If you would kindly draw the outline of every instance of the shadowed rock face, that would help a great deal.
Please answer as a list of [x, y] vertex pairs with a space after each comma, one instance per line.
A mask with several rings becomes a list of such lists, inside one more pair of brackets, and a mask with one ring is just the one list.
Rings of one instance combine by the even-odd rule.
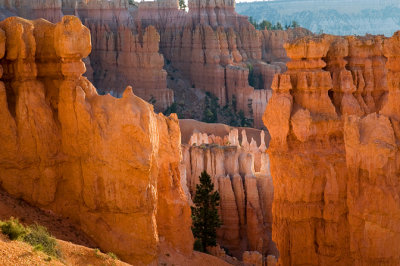
[[176, 116], [166, 117], [154, 114], [152, 106], [133, 94], [129, 86], [121, 99], [109, 96], [99, 96], [94, 87], [82, 74], [86, 71], [82, 58], [87, 57], [91, 50], [91, 39], [89, 31], [76, 17], [66, 16], [57, 25], [44, 20], [30, 21], [15, 17], [0, 22], [0, 51], [2, 76], [0, 86], [0, 184], [11, 195], [22, 198], [32, 204], [69, 218], [91, 237], [101, 249], [114, 252], [121, 258], [132, 263], [148, 263], [156, 261], [161, 240], [174, 249], [185, 255], [191, 255], [193, 238], [190, 228], [190, 209], [180, 183], [179, 165], [181, 156], [180, 147], [180, 131]]
[[219, 209], [222, 222], [222, 226], [217, 233], [217, 241], [222, 247], [227, 248], [234, 257], [242, 259], [242, 254], [246, 251], [258, 251], [261, 258], [270, 254], [276, 255], [276, 249], [274, 244], [271, 240], [271, 229], [272, 217], [271, 210], [273, 194], [272, 180], [269, 170], [269, 159], [266, 153], [265, 136], [264, 132], [260, 131], [259, 146], [252, 137], [250, 144], [247, 139], [246, 131], [242, 129], [242, 138], [239, 144], [238, 129], [232, 129], [229, 134], [223, 137], [201, 133], [194, 133], [191, 137], [189, 143], [182, 144], [183, 158], [181, 171], [184, 187], [189, 198], [195, 195], [196, 187], [199, 182], [199, 176], [203, 170], [210, 174], [216, 190], [220, 193], [221, 200]]
[[142, 27], [140, 22], [135, 23], [130, 12], [130, 6], [127, 0], [122, 1], [78, 1], [75, 9], [77, 14], [91, 31], [92, 35], [93, 50], [90, 56], [92, 68], [94, 72], [93, 77], [94, 83], [102, 94], [106, 93], [110, 93], [114, 96], [121, 97], [127, 84], [131, 85], [135, 94], [148, 101], [153, 101], [157, 111], [162, 111], [172, 104], [174, 100], [173, 90], [167, 89], [166, 77], [168, 73], [163, 69], [164, 63], [164, 58], [159, 52], [159, 46], [160, 38], [159, 34], [154, 27]]
[[246, 17], [237, 14], [234, 9], [235, 1], [188, 1], [189, 10], [187, 13], [178, 9], [177, 1], [159, 1], [153, 2], [140, 3], [134, 17], [144, 25], [155, 25], [161, 35], [160, 50], [171, 65], [182, 73], [185, 79], [189, 80], [193, 88], [210, 92], [217, 96], [221, 106], [236, 101], [237, 110], [243, 110], [248, 117], [253, 113], [254, 125], [257, 129], [262, 127], [262, 116], [271, 93], [270, 86], [274, 73], [280, 73], [282, 64], [271, 65], [262, 60], [262, 46], [263, 40], [261, 32], [256, 30], [248, 21]]
[[269, 152], [271, 163], [271, 173], [274, 185], [273, 222], [273, 238], [280, 252], [280, 265], [400, 265], [400, 255], [397, 247], [400, 242], [400, 207], [399, 202], [400, 190], [398, 154], [400, 109], [398, 103], [400, 84], [398, 79], [400, 51], [400, 32], [389, 38], [378, 36], [356, 37], [338, 37], [326, 35], [320, 37], [306, 38], [284, 45], [291, 60], [287, 65], [288, 71], [284, 74], [276, 75], [272, 86], [274, 91], [264, 116], [264, 121], [271, 135]]

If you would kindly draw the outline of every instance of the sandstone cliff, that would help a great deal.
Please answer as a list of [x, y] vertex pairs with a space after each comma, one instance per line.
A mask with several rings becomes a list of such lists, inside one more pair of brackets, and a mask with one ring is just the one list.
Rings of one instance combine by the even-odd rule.
[[273, 238], [280, 252], [279, 265], [400, 265], [400, 254], [397, 247], [400, 242], [400, 211], [399, 198], [400, 194], [398, 174], [399, 112], [397, 98], [400, 87], [398, 78], [400, 51], [400, 32], [387, 39], [382, 36], [350, 37], [338, 37], [326, 35], [298, 40], [284, 45], [291, 61], [287, 63], [288, 71], [284, 74], [276, 75], [272, 86], [274, 91], [264, 116], [264, 121], [271, 135], [269, 152], [274, 186], [273, 221]]
[[0, 88], [0, 184], [11, 195], [22, 198], [32, 204], [69, 218], [93, 239], [102, 250], [111, 251], [126, 261], [137, 264], [155, 262], [158, 255], [160, 242], [188, 257], [192, 253], [193, 237], [190, 230], [191, 223], [189, 206], [179, 181], [180, 144], [180, 132], [176, 116], [166, 117], [154, 113], [151, 105], [134, 95], [129, 86], [121, 99], [109, 95], [99, 96], [91, 83], [81, 75], [86, 71], [81, 58], [87, 57], [91, 50], [91, 39], [89, 31], [76, 17], [66, 16], [56, 25], [41, 19], [30, 21], [15, 17], [0, 22], [0, 50], [2, 75]]

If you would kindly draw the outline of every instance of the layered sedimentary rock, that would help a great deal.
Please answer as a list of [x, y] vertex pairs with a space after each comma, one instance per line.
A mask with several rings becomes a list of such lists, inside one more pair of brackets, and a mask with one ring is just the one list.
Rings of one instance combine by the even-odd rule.
[[95, 0], [40, 0], [36, 1], [24, 0], [22, 1], [9, 1], [0, 6], [0, 13], [3, 18], [17, 15], [29, 19], [43, 18], [52, 22], [59, 22], [64, 14], [77, 14], [92, 33], [93, 50], [89, 58], [84, 61], [90, 71], [86, 75], [94, 84], [101, 95], [109, 93], [117, 97], [121, 97], [127, 84], [132, 85], [134, 93], [146, 100], [152, 102], [158, 111], [164, 110], [173, 103], [174, 98], [173, 91], [167, 88], [166, 79], [167, 73], [163, 70], [164, 58], [159, 52], [159, 35], [154, 28], [142, 28], [140, 24], [134, 24], [131, 10], [135, 8], [127, 0], [111, 1], [103, 0], [99, 1]]
[[62, 4], [62, 0], [18, 0], [20, 1], [12, 0], [4, 0], [0, 2], [0, 18], [4, 19], [7, 17], [17, 15], [29, 19], [43, 18], [52, 22], [56, 22], [60, 21], [63, 15], [61, 10]]
[[381, 36], [348, 37], [323, 36], [303, 39], [284, 45], [291, 60], [287, 65], [288, 71], [284, 74], [276, 75], [273, 84], [273, 95], [266, 110], [264, 121], [271, 135], [269, 150], [274, 187], [273, 218], [273, 238], [280, 252], [279, 265], [400, 265], [400, 257], [397, 246], [400, 241], [400, 194], [398, 172], [400, 167], [398, 163], [399, 123], [398, 93], [400, 86], [398, 77], [400, 52], [400, 32], [388, 39]]
[[110, 93], [115, 96], [121, 97], [127, 84], [131, 85], [135, 94], [144, 99], [153, 102], [157, 110], [164, 110], [173, 103], [174, 98], [173, 91], [167, 88], [166, 80], [167, 72], [163, 70], [164, 62], [164, 58], [159, 52], [159, 44], [160, 38], [159, 34], [154, 27], [141, 27], [140, 23], [134, 23], [129, 8], [129, 2], [125, 0], [111, 2], [105, 0], [101, 1], [78, 1], [76, 8], [77, 13], [84, 23], [90, 30], [92, 34], [93, 50], [90, 56], [92, 67], [94, 71], [94, 83], [101, 93]]
[[90, 32], [76, 17], [66, 16], [57, 25], [44, 20], [30, 21], [14, 17], [0, 22], [0, 47], [1, 65], [3, 76], [0, 83], [0, 185], [11, 195], [22, 198], [32, 204], [69, 218], [91, 237], [102, 250], [115, 252], [122, 259], [135, 264], [156, 262], [160, 241], [184, 255], [191, 255], [193, 239], [190, 228], [190, 209], [180, 183], [179, 165], [180, 161], [180, 131], [176, 116], [166, 117], [154, 114], [152, 106], [134, 95], [131, 86], [127, 88], [122, 98], [118, 99], [109, 95], [99, 96], [91, 83], [82, 76], [86, 69], [81, 59], [89, 55], [91, 48]]
[[[221, 105], [236, 104], [236, 110], [243, 110], [246, 117], [254, 119], [254, 127], [263, 128], [262, 116], [272, 92], [270, 88], [274, 74], [282, 72], [285, 68], [283, 62], [287, 62], [287, 57], [283, 56], [283, 42], [287, 39], [309, 33], [303, 30], [275, 31], [258, 31], [248, 22], [246, 17], [240, 15], [235, 12], [235, 0], [203, 1], [188, 1], [189, 12], [179, 9], [178, 0], [160, 0], [152, 2], [143, 2], [135, 4], [127, 0], [110, 1], [106, 0], [31, 0], [16, 1], [10, 0], [0, 4], [0, 15], [4, 18], [17, 15], [30, 19], [44, 18], [52, 22], [58, 22], [64, 14], [76, 14], [92, 32], [93, 52], [84, 61], [88, 68], [86, 75], [94, 84], [101, 94], [109, 93], [120, 98], [127, 84], [131, 85], [135, 94], [154, 104], [156, 111], [163, 111], [174, 102], [174, 91], [167, 88], [167, 73], [164, 69], [164, 56], [169, 67], [172, 67], [182, 73], [185, 86], [211, 92], [219, 98]], [[282, 56], [276, 57], [280, 52]]]
[[[186, 79], [190, 81], [192, 87], [204, 91], [210, 92], [219, 98], [219, 103], [223, 106], [235, 101], [237, 110], [242, 110], [249, 118], [253, 112], [255, 127], [261, 128], [263, 126], [261, 117], [264, 111], [270, 95], [270, 85], [274, 74], [280, 72], [280, 68], [262, 61], [261, 34], [248, 22], [246, 17], [238, 15], [234, 10], [235, 1], [188, 1], [189, 9], [188, 13], [178, 10], [177, 1], [157, 1], [153, 2], [140, 3], [134, 16], [136, 21], [140, 21], [144, 25], [156, 25], [161, 37], [160, 49], [167, 60], [173, 67], [181, 72]], [[249, 80], [257, 80], [253, 83], [249, 85]]]
[[264, 131], [261, 135], [259, 145], [253, 138], [249, 144], [245, 130], [242, 131], [242, 138], [239, 144], [238, 129], [234, 129], [226, 136], [222, 137], [200, 133], [193, 133], [188, 144], [183, 144], [183, 168], [186, 173], [186, 181], [189, 196], [195, 194], [196, 186], [199, 182], [199, 177], [202, 171], [207, 171], [211, 176], [216, 189], [220, 194], [220, 214], [223, 225], [218, 231], [217, 241], [222, 247], [227, 248], [236, 258], [241, 258], [244, 251], [258, 251], [261, 257], [275, 252], [271, 237], [271, 226], [272, 218], [271, 211], [273, 192], [272, 179], [269, 173], [269, 161], [268, 156], [265, 152]]

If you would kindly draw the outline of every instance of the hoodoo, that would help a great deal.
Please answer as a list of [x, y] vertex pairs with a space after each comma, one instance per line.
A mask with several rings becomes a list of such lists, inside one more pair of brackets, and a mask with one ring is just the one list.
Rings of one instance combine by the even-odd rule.
[[82, 58], [87, 57], [91, 50], [90, 32], [76, 17], [65, 16], [60, 23], [54, 24], [41, 19], [32, 21], [14, 17], [0, 22], [0, 47], [1, 63], [4, 74], [1, 79], [0, 94], [0, 182], [3, 188], [13, 196], [20, 197], [33, 204], [70, 218], [84, 230], [102, 249], [114, 252], [121, 258], [132, 263], [149, 263], [157, 260], [160, 239], [172, 248], [186, 255], [191, 255], [193, 238], [190, 228], [191, 223], [189, 206], [179, 181], [180, 143], [180, 131], [176, 116], [166, 117], [154, 113], [152, 106], [133, 94], [129, 86], [121, 99], [109, 95], [99, 96], [91, 83], [81, 75], [86, 71]]
[[400, 86], [398, 78], [400, 47], [400, 32], [389, 38], [378, 36], [356, 37], [338, 37], [326, 35], [298, 40], [285, 45], [290, 60], [287, 73], [274, 76], [273, 94], [264, 116], [264, 121], [271, 135], [269, 152], [274, 186], [273, 219], [273, 237], [280, 253], [280, 265], [400, 265], [400, 254], [397, 247], [400, 242], [400, 193], [398, 153], [399, 133], [399, 107], [395, 102]]

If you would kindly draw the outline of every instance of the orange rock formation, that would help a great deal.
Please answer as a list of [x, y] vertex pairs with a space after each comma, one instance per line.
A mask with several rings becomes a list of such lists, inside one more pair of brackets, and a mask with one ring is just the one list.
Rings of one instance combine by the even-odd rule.
[[264, 115], [264, 121], [271, 135], [269, 152], [274, 186], [273, 221], [273, 239], [276, 243], [280, 253], [279, 265], [400, 265], [400, 254], [397, 249], [400, 242], [400, 184], [398, 173], [400, 167], [398, 158], [400, 109], [397, 100], [400, 87], [399, 77], [400, 37], [400, 31], [390, 38], [381, 36], [349, 37], [324, 36], [303, 39], [284, 45], [291, 60], [287, 65], [288, 71], [284, 74], [276, 75], [273, 84], [274, 92]]
[[115, 252], [120, 258], [132, 263], [151, 263], [157, 260], [160, 242], [185, 255], [191, 255], [193, 238], [190, 228], [191, 222], [189, 205], [180, 184], [180, 131], [176, 116], [166, 117], [154, 113], [151, 105], [136, 97], [129, 86], [120, 100], [109, 95], [99, 96], [91, 83], [81, 75], [86, 71], [82, 58], [87, 57], [91, 50], [91, 39], [89, 31], [76, 17], [66, 16], [56, 25], [41, 19], [32, 21], [14, 17], [0, 22], [0, 51], [2, 75], [0, 86], [0, 184], [10, 194], [24, 199], [32, 204], [69, 218], [91, 237], [102, 250]]
[[185, 80], [186, 91], [193, 88], [211, 92], [219, 98], [221, 106], [232, 101], [235, 96], [237, 110], [243, 110], [247, 117], [253, 116], [256, 129], [263, 127], [262, 116], [272, 92], [271, 85], [274, 74], [279, 73], [286, 69], [284, 62], [288, 61], [283, 46], [284, 41], [311, 33], [303, 29], [297, 29], [286, 31], [258, 31], [248, 22], [247, 18], [235, 13], [235, 0], [199, 1], [188, 1], [189, 13], [179, 9], [178, 1], [172, 0], [147, 1], [134, 5], [127, 0], [110, 1], [106, 0], [40, 0], [36, 1], [26, 0], [10, 0], [0, 4], [0, 18], [18, 15], [28, 19], [43, 18], [53, 22], [59, 22], [63, 14], [76, 14], [91, 31], [93, 48], [90, 58], [84, 60], [88, 70], [85, 76], [91, 80], [101, 94], [110, 93], [114, 96], [121, 97], [127, 83], [132, 85], [134, 93], [140, 97], [153, 103], [157, 111], [163, 111], [174, 102], [174, 92], [167, 88], [167, 74], [164, 68], [164, 56], [167, 63], [180, 72]]

